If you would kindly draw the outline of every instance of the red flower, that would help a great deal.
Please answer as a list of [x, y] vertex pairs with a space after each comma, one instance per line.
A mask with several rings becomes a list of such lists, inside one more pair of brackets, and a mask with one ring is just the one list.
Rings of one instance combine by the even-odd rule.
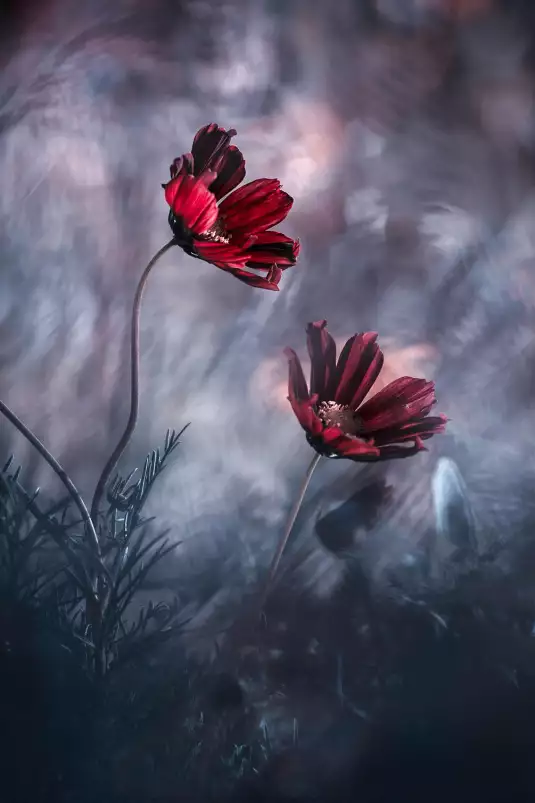
[[356, 334], [347, 341], [337, 361], [335, 342], [326, 329], [326, 320], [308, 324], [307, 331], [307, 342], [311, 363], [310, 393], [299, 360], [293, 349], [286, 349], [285, 353], [289, 360], [289, 400], [309, 442], [318, 453], [328, 457], [343, 457], [358, 461], [373, 461], [410, 456], [425, 449], [422, 441], [444, 431], [447, 419], [444, 415], [428, 417], [430, 410], [436, 402], [434, 383], [410, 377], [402, 377], [392, 382], [363, 404], [365, 398], [379, 375], [383, 364], [383, 355], [376, 342], [377, 334], [372, 332]]
[[[170, 207], [169, 222], [177, 243], [189, 254], [211, 263], [249, 285], [271, 290], [277, 290], [283, 270], [295, 264], [299, 253], [299, 243], [281, 233], [267, 230], [285, 219], [293, 203], [293, 199], [281, 189], [280, 181], [273, 179], [259, 179], [237, 188], [245, 176], [245, 162], [239, 149], [229, 143], [236, 132], [232, 129], [227, 131], [212, 123], [199, 130], [193, 141], [192, 151], [174, 160], [170, 168], [171, 180], [164, 187], [166, 200]], [[258, 275], [254, 270], [263, 272], [266, 276]]]

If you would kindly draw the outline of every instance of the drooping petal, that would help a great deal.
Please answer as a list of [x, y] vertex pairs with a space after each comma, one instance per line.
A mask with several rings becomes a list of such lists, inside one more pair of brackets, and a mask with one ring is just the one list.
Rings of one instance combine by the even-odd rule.
[[255, 238], [254, 247], [250, 250], [255, 250], [259, 252], [265, 250], [269, 250], [273, 252], [279, 251], [282, 255], [290, 249], [295, 256], [299, 254], [300, 245], [299, 240], [295, 241], [291, 238], [278, 231], [264, 231], [259, 233]]
[[336, 343], [326, 328], [327, 320], [316, 321], [307, 325], [307, 347], [311, 362], [311, 374], [310, 387], [311, 393], [317, 394], [320, 401], [326, 400], [325, 393], [336, 368]]
[[280, 231], [261, 231], [255, 238], [255, 244], [259, 250], [264, 247], [271, 248], [299, 247], [299, 240], [292, 240], [292, 238], [287, 236]]
[[381, 451], [373, 444], [373, 441], [366, 441], [344, 434], [338, 427], [328, 427], [317, 437], [318, 443], [327, 453], [331, 452], [340, 457], [363, 461], [378, 459]]
[[445, 430], [448, 418], [442, 414], [438, 416], [426, 416], [410, 423], [395, 426], [385, 429], [378, 430], [373, 432], [374, 440], [378, 446], [384, 446], [416, 439], [417, 438], [424, 440], [429, 438], [436, 434], [443, 433]]
[[286, 217], [292, 206], [293, 200], [288, 194], [281, 190], [280, 183], [277, 179], [258, 179], [235, 190], [221, 202], [219, 209], [227, 230], [234, 235], [242, 235], [264, 231], [279, 223]]
[[340, 404], [356, 409], [361, 404], [376, 380], [382, 368], [384, 359], [383, 354], [376, 343], [377, 333], [368, 332], [356, 334], [347, 341], [340, 354], [336, 370], [327, 391], [331, 399]]
[[182, 173], [165, 185], [165, 197], [174, 216], [182, 221], [183, 225], [195, 235], [201, 235], [210, 229], [216, 222], [218, 215], [217, 205], [215, 197], [206, 187], [207, 176], [201, 179]]
[[282, 275], [282, 271], [276, 267], [272, 267], [266, 276], [264, 277], [237, 268], [230, 271], [236, 278], [250, 286], [267, 290], [278, 291], [280, 279]]
[[427, 450], [423, 443], [421, 438], [416, 437], [411, 445], [406, 442], [395, 444], [391, 444], [379, 447], [380, 456], [379, 457], [380, 460], [400, 459], [406, 458]]
[[222, 157], [218, 161], [216, 167], [217, 177], [210, 186], [210, 189], [218, 200], [219, 200], [236, 188], [244, 179], [246, 172], [245, 161], [241, 152], [237, 147], [230, 145]]
[[254, 244], [248, 247], [250, 258], [248, 263], [248, 267], [255, 268], [260, 268], [268, 264], [274, 264], [283, 269], [295, 264], [299, 255], [300, 245], [299, 240], [295, 241], [291, 238], [279, 232], [273, 231], [265, 231], [258, 234], [255, 238]]
[[244, 268], [248, 260], [248, 254], [241, 248], [231, 243], [224, 243], [205, 240], [195, 240], [194, 245], [194, 251], [201, 259], [214, 264], [220, 267], [224, 265], [229, 268]]
[[263, 276], [244, 270], [248, 255], [239, 248], [231, 244], [208, 241], [194, 240], [193, 250], [196, 256], [222, 270], [231, 274], [241, 281], [251, 286], [268, 290], [278, 291], [282, 271], [275, 266], [262, 266], [267, 275]]
[[293, 349], [287, 348], [283, 351], [288, 360], [289, 370], [288, 399], [297, 418], [303, 429], [312, 436], [316, 436], [323, 431], [323, 424], [314, 412], [313, 407], [318, 397], [310, 396], [300, 361], [296, 353]]
[[230, 145], [231, 138], [237, 133], [234, 129], [226, 130], [218, 126], [214, 122], [201, 128], [194, 137], [192, 148], [192, 152], [194, 163], [194, 174], [197, 176], [201, 175], [206, 169], [217, 173], [222, 162], [224, 156]]
[[359, 409], [358, 413], [368, 433], [401, 425], [426, 416], [436, 400], [435, 396], [434, 383], [426, 380], [409, 377], [402, 377], [389, 384], [370, 399]]

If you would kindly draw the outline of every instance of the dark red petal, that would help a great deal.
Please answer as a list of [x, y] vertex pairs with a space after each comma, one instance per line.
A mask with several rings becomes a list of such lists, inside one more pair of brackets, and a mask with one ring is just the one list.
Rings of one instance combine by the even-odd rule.
[[237, 187], [243, 180], [246, 174], [245, 161], [241, 152], [237, 147], [231, 145], [217, 162], [215, 168], [217, 173], [217, 177], [214, 182], [210, 185], [210, 189], [218, 200], [222, 198]]
[[247, 248], [250, 253], [250, 260], [247, 267], [261, 268], [267, 264], [276, 264], [283, 269], [296, 263], [300, 248], [299, 241], [295, 241], [291, 238], [281, 233], [273, 231], [261, 232], [255, 237], [255, 242]]
[[261, 289], [276, 291], [279, 290], [278, 284], [282, 275], [282, 270], [275, 268], [270, 269], [266, 277], [259, 276], [239, 268], [231, 267], [223, 263], [213, 263], [218, 267], [223, 270], [230, 273], [239, 280], [251, 286]]
[[220, 205], [220, 211], [226, 214], [230, 214], [234, 206], [241, 204], [246, 201], [253, 203], [264, 200], [275, 192], [280, 191], [281, 185], [279, 179], [268, 179], [264, 178], [249, 182], [238, 189], [230, 196], [222, 201]]
[[173, 203], [173, 202], [178, 191], [182, 185], [182, 174], [174, 178], [167, 183], [162, 185], [165, 195], [165, 199], [171, 208]]
[[362, 406], [358, 412], [368, 432], [373, 432], [407, 423], [427, 415], [435, 401], [434, 383], [426, 380], [409, 377], [401, 377], [386, 386]]
[[445, 431], [447, 419], [443, 414], [438, 416], [427, 416], [415, 421], [385, 429], [374, 431], [374, 440], [378, 446], [389, 445], [415, 439], [416, 437], [423, 440]]
[[295, 414], [304, 430], [312, 436], [317, 436], [323, 431], [323, 427], [322, 423], [313, 411], [313, 404], [318, 400], [314, 397], [310, 397], [300, 361], [294, 350], [287, 348], [284, 351], [289, 363], [289, 375], [288, 398]]
[[294, 350], [290, 348], [285, 348], [284, 353], [288, 360], [289, 368], [289, 396], [299, 401], [305, 401], [310, 402], [310, 395], [299, 358]]
[[243, 186], [234, 191], [221, 202], [219, 209], [227, 230], [236, 235], [261, 232], [279, 223], [286, 217], [292, 206], [294, 200], [280, 189], [280, 182], [275, 179], [259, 179]]
[[233, 269], [231, 272], [236, 278], [252, 287], [256, 287], [260, 289], [275, 291], [279, 290], [279, 284], [282, 273], [281, 269], [272, 268], [269, 272], [266, 277], [264, 277], [239, 269]]
[[341, 457], [357, 460], [363, 460], [378, 459], [380, 454], [379, 449], [374, 446], [373, 441], [366, 441], [346, 435], [338, 427], [328, 427], [318, 437], [325, 449]]
[[184, 226], [197, 236], [209, 230], [215, 223], [218, 217], [217, 204], [214, 196], [206, 187], [206, 181], [186, 174], [180, 174], [165, 186], [165, 198], [171, 209], [173, 215], [181, 220]]
[[170, 174], [172, 179], [176, 177], [180, 173], [193, 174], [193, 157], [191, 153], [187, 153], [175, 159], [170, 167]]
[[248, 253], [239, 247], [231, 244], [209, 241], [195, 240], [194, 245], [194, 249], [197, 255], [202, 259], [208, 262], [215, 264], [220, 268], [222, 263], [228, 268], [244, 268], [248, 259]]
[[377, 333], [369, 332], [356, 334], [347, 341], [340, 354], [336, 370], [328, 389], [330, 399], [355, 409], [361, 404], [376, 380], [381, 370], [384, 359], [383, 354], [376, 343]]
[[311, 362], [311, 373], [310, 388], [311, 392], [317, 394], [320, 401], [328, 400], [324, 395], [336, 368], [336, 343], [326, 328], [327, 320], [316, 321], [307, 325], [307, 347]]
[[209, 242], [196, 240], [194, 244], [194, 251], [198, 257], [220, 269], [231, 274], [241, 281], [251, 286], [268, 290], [278, 291], [282, 271], [275, 266], [263, 266], [267, 273], [265, 277], [250, 272], [243, 269], [247, 261], [248, 255], [239, 248], [230, 244]]
[[405, 444], [392, 444], [379, 447], [380, 456], [380, 460], [400, 459], [412, 456], [422, 451], [427, 451], [421, 439], [416, 437], [412, 445]]
[[283, 272], [277, 265], [273, 265], [270, 269], [266, 277], [266, 279], [269, 283], [278, 287]]
[[233, 128], [227, 131], [213, 123], [200, 129], [195, 136], [192, 147], [192, 152], [194, 163], [194, 174], [198, 176], [206, 170], [218, 172], [221, 161], [230, 145], [231, 138], [237, 134]]
[[255, 245], [258, 246], [259, 250], [265, 247], [278, 247], [280, 246], [291, 247], [293, 251], [299, 252], [299, 241], [295, 241], [291, 238], [278, 231], [264, 231], [259, 233], [255, 240]]

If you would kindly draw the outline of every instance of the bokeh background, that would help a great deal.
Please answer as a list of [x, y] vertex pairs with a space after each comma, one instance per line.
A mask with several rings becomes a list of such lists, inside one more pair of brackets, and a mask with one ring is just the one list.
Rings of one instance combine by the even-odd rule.
[[[179, 592], [195, 627], [233, 615], [245, 593], [263, 576], [311, 453], [286, 399], [287, 367], [282, 348], [292, 346], [305, 358], [305, 323], [324, 317], [339, 343], [358, 330], [376, 329], [387, 360], [379, 385], [406, 373], [435, 380], [440, 411], [450, 416], [447, 434], [430, 440], [428, 453], [376, 467], [324, 460], [315, 475], [285, 566], [286, 579], [312, 597], [328, 598], [343, 580], [347, 556], [356, 556], [378, 594], [422, 587], [446, 587], [467, 565], [449, 560], [456, 549], [495, 554], [504, 572], [514, 571], [506, 546], [529, 533], [534, 514], [534, 220], [535, 139], [533, 3], [491, 0], [205, 0], [118, 0], [114, 2], [4, 2], [0, 56], [0, 395], [63, 462], [87, 498], [128, 414], [128, 322], [135, 287], [145, 263], [170, 236], [162, 187], [172, 158], [187, 150], [198, 127], [212, 121], [238, 130], [236, 141], [246, 157], [248, 179], [277, 176], [296, 201], [283, 231], [302, 240], [299, 266], [286, 272], [279, 294], [256, 291], [175, 249], [166, 255], [152, 275], [143, 308], [140, 424], [121, 466], [126, 472], [162, 441], [166, 430], [191, 422], [173, 465], [163, 475], [149, 506], [181, 545], [148, 589], [153, 596]], [[56, 494], [55, 480], [30, 447], [2, 419], [0, 449], [15, 453], [28, 481]], [[214, 639], [193, 636], [190, 649], [211, 654]]]

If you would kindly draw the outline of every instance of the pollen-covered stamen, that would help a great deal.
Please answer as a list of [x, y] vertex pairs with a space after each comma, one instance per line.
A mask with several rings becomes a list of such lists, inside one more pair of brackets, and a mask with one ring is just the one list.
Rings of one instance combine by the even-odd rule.
[[222, 220], [218, 219], [212, 227], [197, 238], [205, 241], [222, 243], [226, 244], [230, 244], [230, 237], [224, 227]]
[[319, 404], [317, 410], [317, 414], [326, 427], [337, 427], [345, 434], [355, 436], [361, 435], [364, 430], [362, 425], [362, 421], [358, 414], [347, 406], [339, 404], [333, 401], [324, 401]]

